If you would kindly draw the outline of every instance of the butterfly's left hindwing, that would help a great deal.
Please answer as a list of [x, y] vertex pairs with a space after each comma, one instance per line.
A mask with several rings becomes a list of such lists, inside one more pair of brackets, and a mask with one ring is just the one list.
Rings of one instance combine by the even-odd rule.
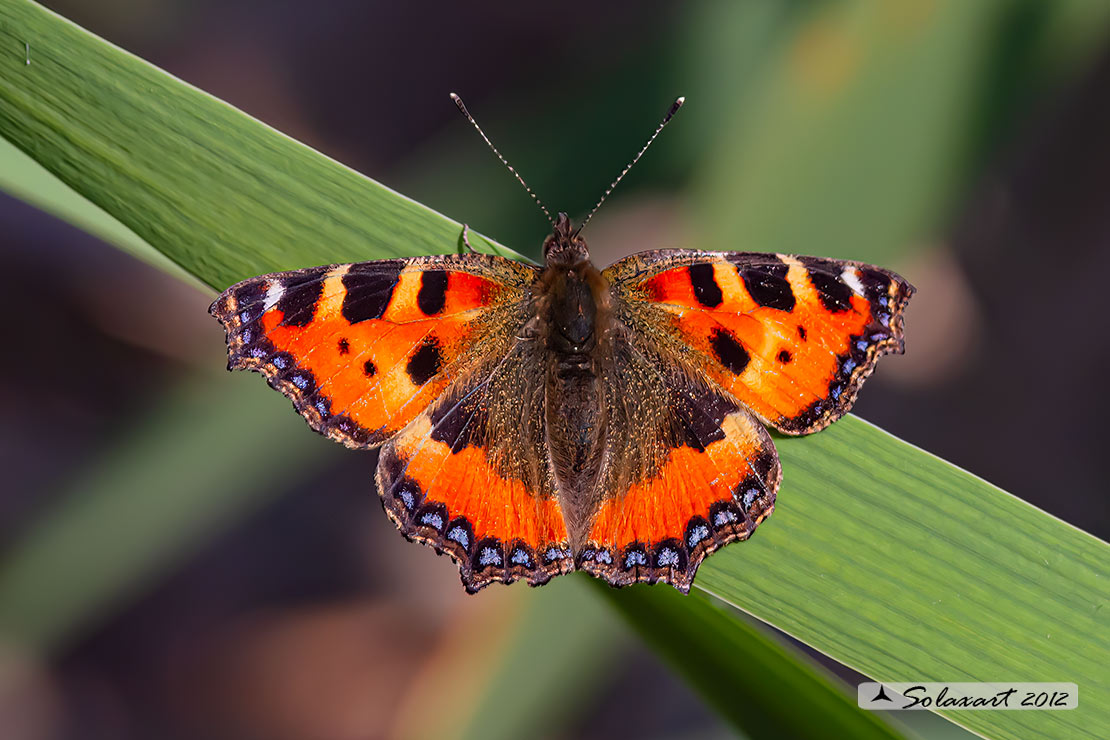
[[528, 319], [535, 269], [504, 258], [474, 254], [335, 265], [260, 276], [230, 287], [209, 308], [226, 328], [230, 369], [252, 369], [265, 375], [272, 386], [286, 395], [314, 429], [353, 448], [379, 446], [427, 408], [451, 383], [484, 356], [507, 351], [512, 334]]

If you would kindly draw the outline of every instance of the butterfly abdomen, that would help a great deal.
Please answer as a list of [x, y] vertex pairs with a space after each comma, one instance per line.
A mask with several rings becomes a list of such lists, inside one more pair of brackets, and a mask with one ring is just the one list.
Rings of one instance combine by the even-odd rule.
[[547, 361], [545, 382], [546, 418], [551, 461], [572, 544], [585, 533], [590, 516], [596, 505], [606, 426], [604, 399], [602, 395], [603, 337], [609, 299], [607, 285], [592, 264], [584, 262], [574, 267], [548, 266], [542, 282], [544, 293], [541, 313]]

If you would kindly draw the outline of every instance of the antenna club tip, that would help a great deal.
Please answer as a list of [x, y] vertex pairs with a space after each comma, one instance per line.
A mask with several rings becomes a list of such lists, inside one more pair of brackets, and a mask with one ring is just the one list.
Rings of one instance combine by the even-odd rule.
[[452, 100], [458, 100], [459, 96], [455, 93], [450, 91], [449, 96]]
[[686, 99], [685, 96], [680, 96], [676, 99], [675, 104], [676, 106], [680, 106], [684, 104]]

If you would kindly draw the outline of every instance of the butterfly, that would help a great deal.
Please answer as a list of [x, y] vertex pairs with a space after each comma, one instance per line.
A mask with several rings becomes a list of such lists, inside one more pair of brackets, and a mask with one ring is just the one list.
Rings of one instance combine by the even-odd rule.
[[[817, 432], [846, 413], [881, 354], [903, 351], [903, 312], [915, 288], [891, 271], [859, 262], [787, 255], [674, 249], [635, 253], [600, 271], [591, 263], [586, 241], [561, 212], [544, 244], [542, 266], [475, 252], [323, 266], [253, 277], [226, 289], [209, 310], [225, 326], [230, 369], [256, 370], [288, 398], [313, 429], [353, 449], [380, 448], [375, 481], [386, 513], [405, 537], [431, 546], [457, 561], [466, 591], [523, 579], [534, 586], [579, 569], [617, 586], [664, 581], [686, 594], [703, 559], [726, 544], [748, 538], [773, 511], [782, 471], [768, 427], [790, 436]], [[641, 156], [681, 104], [681, 97], [631, 164]]]

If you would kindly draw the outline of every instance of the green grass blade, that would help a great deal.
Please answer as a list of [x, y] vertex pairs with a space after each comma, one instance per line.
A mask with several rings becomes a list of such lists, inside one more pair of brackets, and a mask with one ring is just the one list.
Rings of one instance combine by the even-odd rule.
[[[705, 563], [696, 584], [868, 675], [887, 680], [1075, 681], [1080, 687], [1080, 709], [1067, 712], [968, 712], [950, 715], [979, 733], [998, 738], [1110, 737], [1110, 635], [1104, 608], [1110, 596], [1108, 546], [968, 474], [851, 417], [810, 438], [778, 440], [786, 474], [777, 512], [752, 542], [728, 548]], [[458, 225], [324, 158], [24, 0], [0, 0], [0, 134], [187, 271], [213, 287], [269, 270], [345, 260], [449, 251], [458, 238]], [[31, 43], [33, 63], [24, 65], [23, 42]]]
[[786, 473], [772, 522], [743, 547], [729, 547], [703, 564], [695, 585], [792, 635], [841, 662], [881, 681], [1074, 681], [1080, 686], [1080, 708], [1069, 712], [945, 712], [964, 726], [992, 738], [1104, 737], [1110, 728], [1110, 632], [1104, 607], [1110, 602], [1110, 546], [1031, 506], [996, 487], [853, 416], [814, 436], [776, 440]]
[[[336, 262], [453, 251], [460, 235], [460, 225], [286, 137], [211, 96], [183, 83], [28, 0], [1, 0], [0, 5], [0, 134], [147, 242], [208, 285], [219, 288], [261, 272]], [[477, 248], [516, 256], [479, 238], [471, 242]], [[30, 44], [32, 64], [25, 64], [24, 43]]]
[[[751, 738], [824, 738], [887, 739], [904, 737], [872, 713], [859, 711], [855, 698], [807, 663], [807, 661], [754, 627], [728, 614], [701, 594], [685, 597], [672, 590], [637, 586], [618, 591], [598, 582], [598, 588], [661, 656], [688, 680], [711, 706]], [[797, 697], [806, 697], [804, 709]]]
[[6, 139], [0, 138], [0, 189], [86, 231], [155, 267], [188, 283], [199, 284], [196, 278], [149, 245], [121, 223], [66, 185]]

